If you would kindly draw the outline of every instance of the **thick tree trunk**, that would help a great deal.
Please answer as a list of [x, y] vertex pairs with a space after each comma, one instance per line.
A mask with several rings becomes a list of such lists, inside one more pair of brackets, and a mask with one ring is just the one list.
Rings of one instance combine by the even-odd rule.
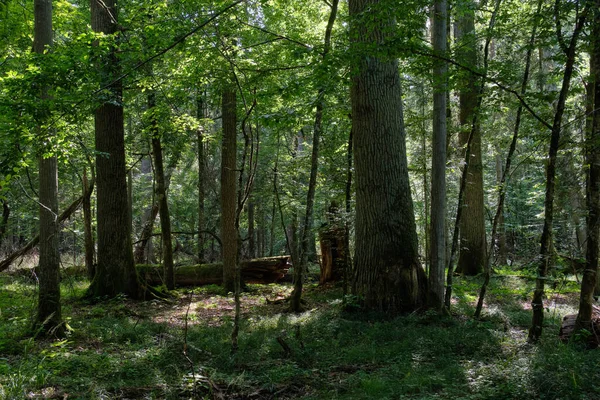
[[[444, 275], [446, 263], [446, 162], [447, 148], [446, 144], [447, 134], [446, 105], [447, 93], [447, 75], [448, 67], [446, 62], [440, 59], [435, 61], [434, 69], [433, 120], [432, 163], [431, 194], [431, 245], [428, 300], [428, 307], [441, 311], [444, 306]], [[438, 0], [434, 2], [433, 23], [433, 41], [434, 51], [442, 56], [446, 54], [447, 38], [447, 0]]]
[[[60, 279], [59, 275], [60, 267], [58, 210], [58, 172], [56, 155], [46, 158], [42, 156], [39, 160], [39, 220], [40, 234], [39, 257], [39, 291], [37, 315], [33, 328], [44, 334], [63, 334], [60, 298]], [[33, 51], [41, 55], [52, 46], [53, 39], [52, 20], [52, 0], [34, 0], [34, 38]], [[51, 136], [52, 132], [43, 132], [44, 120], [48, 117], [48, 113], [43, 110], [38, 120], [41, 137]], [[41, 89], [40, 98], [47, 101], [47, 87]]]
[[349, 0], [351, 23], [351, 50], [359, 54], [357, 71], [352, 78], [351, 94], [356, 186], [356, 222], [355, 293], [363, 298], [365, 307], [393, 313], [415, 311], [425, 304], [427, 279], [419, 261], [416, 229], [408, 173], [400, 83], [397, 60], [383, 59], [376, 54], [364, 54], [364, 46], [384, 46], [395, 24], [393, 19], [379, 11], [367, 18], [364, 14], [372, 7], [377, 8], [380, 2], [373, 0]]
[[238, 253], [238, 233], [235, 226], [237, 205], [236, 202], [236, 169], [237, 133], [236, 98], [236, 91], [233, 87], [223, 90], [222, 100], [223, 139], [222, 144], [221, 179], [221, 193], [220, 197], [221, 205], [221, 239], [223, 243], [223, 286], [225, 290], [233, 292], [235, 288], [235, 282], [236, 268]]
[[[464, 192], [462, 216], [460, 223], [460, 246], [457, 272], [467, 275], [475, 275], [483, 271], [483, 267], [486, 259], [486, 240], [483, 193], [483, 174], [480, 125], [478, 119], [474, 119], [474, 115], [477, 111], [478, 95], [477, 78], [468, 73], [463, 82], [462, 89], [459, 94], [460, 110], [459, 117], [461, 128], [459, 135], [459, 146], [465, 147], [472, 131], [473, 136], [469, 156], [467, 180]], [[468, 9], [462, 10], [457, 25], [457, 38], [460, 42], [457, 58], [465, 65], [477, 66], [477, 39], [475, 33], [475, 7], [472, 0], [470, 0]], [[474, 120], [478, 121], [472, 126]]]
[[[595, 0], [592, 9], [593, 20], [592, 25], [592, 48], [590, 56], [590, 72], [594, 103], [591, 127], [586, 139], [586, 163], [588, 167], [586, 183], [586, 195], [588, 213], [587, 220], [587, 240], [586, 265], [581, 284], [580, 301], [577, 319], [577, 329], [585, 329], [589, 332], [594, 332], [595, 326], [592, 321], [594, 299], [593, 295], [597, 284], [599, 248], [600, 244], [600, 0]], [[598, 334], [596, 334], [596, 343], [598, 343]]]
[[93, 236], [92, 225], [91, 200], [91, 196], [93, 189], [89, 183], [86, 170], [84, 168], [83, 179], [83, 202], [84, 226], [84, 237], [85, 259], [85, 264], [89, 279], [92, 281], [95, 274], [95, 266], [94, 262], [95, 248]]
[[531, 342], [537, 342], [542, 334], [544, 315], [544, 308], [543, 301], [545, 286], [545, 280], [552, 252], [553, 211], [555, 187], [556, 163], [562, 124], [562, 120], [569, 91], [571, 79], [573, 73], [576, 53], [576, 46], [588, 12], [584, 11], [578, 18], [568, 47], [564, 49], [567, 58], [563, 75], [562, 85], [556, 107], [551, 133], [551, 138], [546, 169], [546, 186], [544, 208], [544, 222], [540, 246], [540, 257], [538, 269], [538, 276], [532, 302], [532, 322], [527, 339]]
[[[94, 297], [106, 296], [113, 297], [119, 294], [125, 294], [133, 298], [140, 298], [143, 294], [137, 279], [133, 256], [129, 218], [127, 192], [122, 94], [122, 83], [118, 78], [121, 70], [114, 47], [107, 55], [98, 60], [103, 78], [102, 84], [106, 86], [104, 103], [95, 110], [95, 132], [97, 188], [97, 224], [98, 246], [96, 274], [88, 293]], [[115, 0], [91, 0], [91, 17], [93, 30], [110, 35], [115, 34], [118, 28], [117, 6]]]

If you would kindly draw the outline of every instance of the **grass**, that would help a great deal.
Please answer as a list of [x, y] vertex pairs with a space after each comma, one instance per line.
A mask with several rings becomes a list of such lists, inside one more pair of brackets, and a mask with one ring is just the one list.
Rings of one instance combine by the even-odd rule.
[[[502, 269], [491, 281], [483, 319], [477, 322], [472, 319], [480, 279], [457, 278], [453, 302], [453, 318], [443, 318], [427, 313], [392, 318], [376, 314], [343, 311], [340, 288], [306, 285], [307, 312], [297, 315], [284, 313], [285, 306], [266, 302], [290, 295], [291, 288], [286, 285], [250, 285], [250, 291], [243, 295], [243, 320], [238, 351], [234, 356], [229, 352], [234, 303], [215, 286], [177, 290], [172, 301], [133, 302], [123, 298], [92, 305], [81, 300], [88, 283], [83, 277], [71, 276], [62, 280], [63, 313], [71, 329], [63, 340], [34, 340], [27, 334], [35, 308], [36, 288], [32, 281], [22, 276], [0, 275], [0, 399], [49, 398], [88, 399], [181, 399], [196, 398], [261, 399], [600, 399], [598, 350], [590, 351], [577, 344], [561, 344], [556, 337], [563, 314], [574, 312], [579, 287], [569, 279], [561, 279], [548, 293], [545, 332], [538, 346], [526, 344], [525, 339], [531, 316], [529, 303], [535, 282], [530, 277]], [[285, 351], [280, 342], [285, 343], [291, 351]]]

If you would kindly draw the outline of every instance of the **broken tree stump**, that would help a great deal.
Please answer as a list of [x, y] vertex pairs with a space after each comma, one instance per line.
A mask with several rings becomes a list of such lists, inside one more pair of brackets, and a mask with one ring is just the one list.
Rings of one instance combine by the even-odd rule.
[[327, 214], [327, 223], [324, 224], [319, 231], [319, 237], [321, 253], [320, 278], [320, 284], [322, 285], [328, 282], [335, 282], [343, 280], [344, 276], [344, 272], [348, 265], [347, 233], [344, 225], [340, 220], [339, 211], [335, 202], [332, 203]]
[[[265, 284], [277, 282], [284, 277], [291, 265], [289, 261], [289, 256], [281, 256], [269, 257], [240, 261], [241, 266], [242, 280], [247, 283], [261, 283]], [[223, 267], [222, 263], [213, 263], [209, 264], [201, 264], [175, 267], [174, 274], [176, 286], [193, 286], [213, 284], [221, 284], [223, 276]], [[150, 285], [159, 285], [163, 283], [163, 269], [161, 265], [137, 265], [139, 275]]]
[[[600, 344], [600, 308], [596, 306], [593, 306], [592, 313], [591, 328], [591, 332], [584, 334], [588, 337], [581, 336], [589, 348], [597, 348]], [[562, 342], [566, 342], [570, 341], [577, 328], [577, 313], [564, 316], [559, 333], [559, 337]]]

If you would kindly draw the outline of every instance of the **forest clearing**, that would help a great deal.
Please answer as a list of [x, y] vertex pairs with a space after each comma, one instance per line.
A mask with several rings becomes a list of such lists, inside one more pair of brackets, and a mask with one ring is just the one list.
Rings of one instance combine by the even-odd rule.
[[600, 0], [0, 0], [0, 398], [147, 399], [600, 399]]
[[10, 399], [42, 398], [71, 399], [392, 399], [600, 399], [600, 387], [597, 383], [600, 358], [580, 343], [564, 344], [557, 339], [561, 316], [576, 312], [579, 288], [573, 276], [556, 277], [556, 288], [548, 291], [547, 332], [537, 346], [526, 342], [530, 320], [534, 275], [529, 271], [501, 270], [492, 281], [484, 318], [475, 321], [472, 316], [481, 279], [471, 278], [457, 279], [452, 317], [440, 319], [432, 313], [418, 313], [394, 318], [376, 313], [365, 314], [342, 304], [340, 287], [308, 284], [306, 293], [307, 311], [297, 314], [287, 312], [286, 305], [269, 303], [290, 295], [290, 284], [251, 285], [242, 297], [242, 321], [238, 353], [231, 355], [230, 339], [235, 309], [233, 299], [215, 285], [175, 291], [168, 301], [139, 302], [120, 298], [96, 304], [80, 300], [89, 283], [82, 275], [69, 276], [62, 280], [64, 312], [70, 331], [63, 340], [42, 340], [22, 337], [29, 327], [35, 288], [30, 277], [23, 274], [2, 277], [0, 340], [0, 397]]

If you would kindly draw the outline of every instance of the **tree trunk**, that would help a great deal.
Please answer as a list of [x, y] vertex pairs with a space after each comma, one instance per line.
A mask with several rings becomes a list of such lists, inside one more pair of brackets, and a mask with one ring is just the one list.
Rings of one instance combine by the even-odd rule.
[[[58, 176], [57, 159], [54, 155], [46, 158], [39, 156], [39, 220], [40, 234], [39, 257], [39, 291], [37, 315], [34, 327], [44, 334], [63, 334], [60, 298], [60, 263], [59, 240], [58, 205]], [[52, 46], [53, 41], [52, 18], [52, 0], [34, 0], [34, 38], [33, 51], [41, 55]], [[43, 109], [38, 118], [38, 127], [42, 138], [53, 135], [48, 131], [44, 131], [43, 125], [48, 116], [48, 112]], [[47, 87], [41, 87], [40, 100], [48, 102]], [[41, 153], [48, 151], [53, 152], [53, 149], [42, 149]]]
[[[171, 234], [171, 226], [166, 189], [166, 182], [163, 161], [162, 148], [160, 134], [158, 131], [158, 122], [152, 113], [151, 120], [152, 148], [153, 152], [157, 202], [159, 206], [159, 212], [161, 229], [162, 249], [162, 255], [166, 285], [168, 290], [173, 290], [175, 286], [173, 268], [173, 250]], [[153, 113], [156, 106], [155, 95], [153, 92], [148, 95], [148, 112]]]
[[[314, 123], [312, 143], [311, 165], [311, 169], [306, 202], [306, 210], [301, 231], [302, 236], [301, 239], [300, 264], [294, 268], [294, 289], [291, 296], [290, 303], [290, 310], [298, 313], [301, 309], [301, 294], [303, 285], [302, 278], [302, 271], [307, 270], [311, 241], [314, 245], [313, 218], [313, 211], [318, 169], [320, 139], [322, 131], [322, 122], [325, 103], [325, 88], [320, 88], [317, 94], [315, 119]], [[331, 36], [336, 17], [339, 0], [333, 0], [331, 4], [331, 9], [325, 34], [321, 68], [325, 68], [327, 56], [331, 48]]]
[[[496, 249], [497, 261], [499, 265], [507, 265], [508, 263], [506, 240], [506, 236], [504, 218], [503, 204], [499, 206], [500, 210], [499, 211], [497, 233], [496, 238], [492, 237], [492, 240], [495, 240], [494, 247]], [[505, 169], [501, 156], [499, 146], [496, 149], [496, 173], [497, 185], [499, 186], [503, 184], [502, 179]]]
[[1, 245], [4, 239], [5, 233], [6, 235], [6, 227], [7, 227], [10, 214], [10, 208], [7, 200], [4, 199], [0, 200], [2, 204], [2, 217], [0, 221], [0, 245]]
[[[461, 128], [459, 135], [459, 145], [462, 147], [466, 145], [472, 130], [473, 134], [469, 157], [467, 179], [464, 194], [462, 216], [460, 223], [460, 246], [457, 272], [467, 275], [475, 275], [482, 272], [486, 257], [486, 238], [484, 214], [483, 187], [483, 175], [480, 125], [477, 118], [474, 126], [472, 126], [477, 109], [478, 97], [477, 78], [471, 74], [466, 74], [459, 96], [460, 110], [459, 117]], [[462, 11], [457, 23], [457, 38], [460, 42], [457, 58], [465, 65], [477, 66], [477, 39], [475, 33], [475, 26], [474, 3], [470, 0], [468, 9]]]
[[233, 88], [228, 88], [223, 91], [222, 98], [222, 110], [223, 132], [222, 151], [221, 174], [221, 237], [223, 244], [223, 286], [227, 292], [233, 292], [235, 288], [235, 282], [236, 268], [238, 253], [238, 235], [235, 224], [236, 216], [236, 174], [237, 128], [236, 103], [236, 90]]
[[[197, 146], [198, 168], [198, 237], [197, 248], [199, 263], [203, 262], [205, 258], [205, 240], [204, 236], [201, 232], [205, 230], [205, 178], [206, 180], [205, 166], [206, 162], [204, 148], [204, 125], [201, 123], [197, 131]], [[198, 120], [206, 119], [204, 102], [202, 96], [198, 93], [197, 102], [197, 116]]]
[[568, 47], [564, 49], [567, 58], [563, 75], [562, 85], [556, 107], [551, 133], [551, 138], [546, 169], [546, 186], [544, 208], [544, 222], [540, 245], [540, 258], [538, 268], [538, 276], [532, 302], [532, 323], [528, 335], [528, 341], [537, 342], [542, 334], [544, 315], [544, 308], [543, 301], [545, 286], [545, 279], [552, 254], [552, 237], [556, 163], [561, 131], [562, 121], [574, 67], [577, 42], [586, 18], [587, 8], [579, 15]]
[[598, 255], [600, 243], [600, 0], [595, 0], [591, 10], [593, 14], [591, 39], [592, 48], [590, 56], [590, 83], [593, 88], [594, 103], [591, 130], [587, 131], [586, 150], [586, 163], [588, 167], [586, 183], [586, 195], [588, 213], [587, 220], [587, 238], [586, 267], [582, 278], [579, 309], [577, 319], [577, 329], [585, 329], [589, 332], [594, 332], [592, 321], [592, 317], [594, 298], [594, 292], [597, 285], [598, 263]]
[[[431, 245], [428, 300], [428, 306], [440, 312], [444, 306], [444, 275], [446, 264], [446, 163], [447, 148], [446, 144], [447, 134], [446, 106], [447, 92], [447, 75], [448, 67], [446, 62], [440, 59], [435, 61], [433, 73], [434, 84], [433, 105], [432, 171], [431, 186]], [[433, 40], [434, 52], [445, 56], [447, 44], [447, 0], [438, 0], [434, 2], [433, 23]]]
[[252, 259], [256, 257], [256, 243], [255, 220], [255, 205], [251, 196], [248, 201], [247, 209], [248, 227], [248, 258]]
[[[98, 153], [96, 157], [97, 191], [97, 224], [98, 246], [96, 275], [89, 289], [90, 295], [94, 297], [106, 296], [113, 297], [119, 294], [125, 294], [133, 298], [140, 298], [143, 294], [137, 279], [133, 256], [129, 218], [127, 192], [122, 95], [122, 83], [118, 78], [120, 74], [119, 61], [116, 54], [117, 49], [113, 48], [98, 61], [103, 78], [102, 84], [107, 90], [103, 91], [104, 101], [95, 111], [95, 146]], [[94, 31], [110, 35], [115, 34], [118, 28], [117, 8], [115, 0], [91, 0], [91, 13], [92, 27]]]
[[84, 226], [84, 237], [85, 259], [85, 264], [89, 279], [92, 281], [95, 275], [95, 269], [94, 258], [95, 248], [93, 236], [92, 225], [91, 200], [92, 189], [87, 177], [87, 170], [84, 169], [83, 178], [83, 202]]
[[425, 304], [427, 279], [419, 261], [416, 228], [408, 173], [398, 60], [382, 59], [376, 54], [363, 54], [365, 46], [384, 46], [396, 23], [393, 18], [379, 14], [365, 18], [364, 14], [380, 3], [375, 0], [349, 0], [349, 8], [351, 20], [351, 50], [359, 54], [357, 71], [352, 78], [351, 95], [356, 185], [356, 225], [355, 294], [363, 297], [365, 308], [395, 313], [415, 311]]

